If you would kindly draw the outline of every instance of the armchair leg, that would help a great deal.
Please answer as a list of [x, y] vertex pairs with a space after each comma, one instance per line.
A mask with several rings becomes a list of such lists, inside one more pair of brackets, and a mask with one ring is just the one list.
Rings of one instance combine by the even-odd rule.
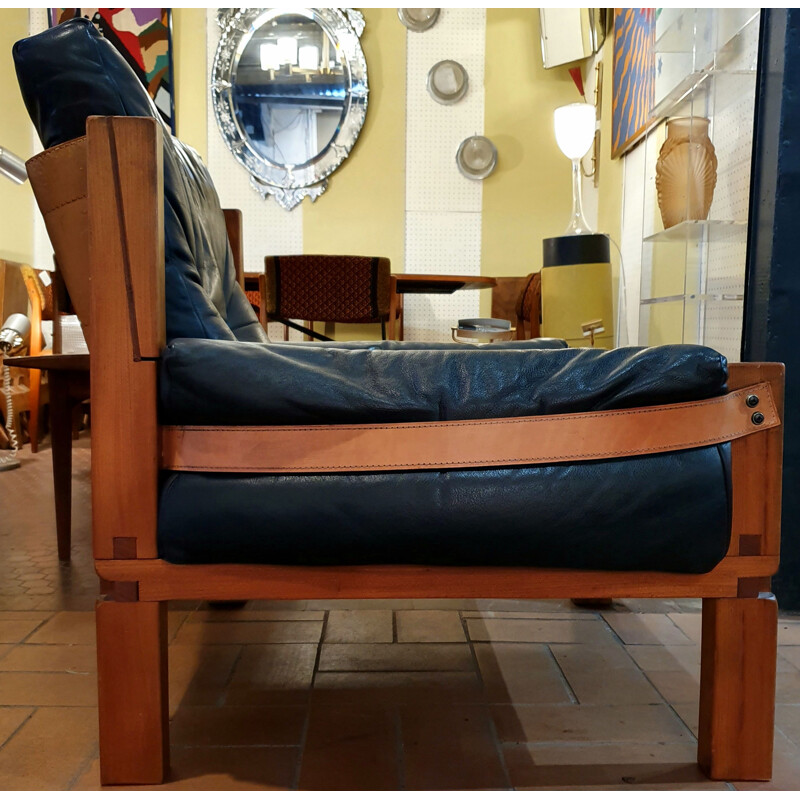
[[100, 756], [101, 784], [158, 784], [163, 782], [168, 771], [169, 756], [166, 615], [166, 602], [132, 602], [100, 601], [96, 610], [98, 665]]
[[700, 707], [698, 746], [698, 761], [701, 767], [713, 780], [769, 780], [772, 774], [773, 737], [777, 646], [777, 604], [772, 594], [749, 598], [703, 599]]
[[72, 403], [69, 396], [68, 379], [60, 371], [52, 370], [49, 375], [50, 391], [50, 409], [51, 453], [53, 468], [53, 477], [58, 557], [60, 561], [69, 561], [71, 556], [71, 513], [72, 491]]

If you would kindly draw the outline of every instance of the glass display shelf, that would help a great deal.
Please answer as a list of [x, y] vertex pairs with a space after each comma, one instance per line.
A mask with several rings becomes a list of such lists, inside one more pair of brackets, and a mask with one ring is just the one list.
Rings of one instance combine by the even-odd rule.
[[[704, 70], [689, 74], [684, 78], [660, 101], [651, 109], [651, 118], [654, 123], [670, 116], [691, 116], [693, 108], [706, 103], [712, 90], [712, 79], [721, 80], [755, 81], [755, 70], [745, 69], [741, 70], [718, 71]], [[743, 91], [748, 87], [743, 87]]]
[[[640, 275], [638, 340], [640, 344], [699, 343], [736, 355], [740, 343], [744, 300], [744, 274], [748, 228], [747, 215], [760, 26], [760, 9], [683, 9], [658, 9], [653, 54], [655, 73], [651, 115], [643, 153], [639, 158], [643, 175], [641, 219], [632, 211], [630, 224], [641, 225]], [[658, 201], [657, 182], [659, 155], [668, 136], [664, 121], [681, 117], [709, 120], [708, 134], [717, 156], [717, 184], [708, 219], [689, 219], [663, 230]]]
[[683, 301], [691, 301], [709, 303], [738, 303], [742, 302], [744, 298], [744, 294], [707, 294], [697, 294], [675, 295], [659, 297], [645, 298], [641, 298], [641, 305], [658, 305], [664, 303]]
[[[696, 58], [701, 58], [704, 53], [711, 59], [722, 54], [728, 53], [736, 47], [737, 40], [753, 20], [759, 16], [760, 9], [756, 8], [726, 9], [726, 16], [712, 15], [712, 9], [674, 8], [659, 10], [656, 25], [664, 31], [655, 39], [655, 53], [694, 53]], [[709, 65], [710, 61], [705, 64], [699, 65], [704, 67]]]
[[646, 298], [644, 297], [640, 299], [640, 305], [656, 305], [664, 303], [683, 301], [686, 296], [682, 294], [674, 295], [658, 297]]
[[686, 220], [671, 227], [644, 237], [644, 242], [656, 243], [665, 242], [675, 243], [726, 242], [746, 241], [747, 223], [733, 220]]
[[759, 9], [730, 9], [723, 15], [713, 13], [713, 9], [663, 9], [662, 17], [669, 15], [670, 21], [665, 31], [656, 41], [654, 52], [656, 75], [654, 104], [649, 115], [653, 123], [665, 117], [692, 113], [687, 107], [704, 100], [704, 96], [710, 93], [711, 78], [722, 75], [739, 76], [754, 75], [757, 67], [756, 49], [751, 46], [753, 37], [758, 38]]

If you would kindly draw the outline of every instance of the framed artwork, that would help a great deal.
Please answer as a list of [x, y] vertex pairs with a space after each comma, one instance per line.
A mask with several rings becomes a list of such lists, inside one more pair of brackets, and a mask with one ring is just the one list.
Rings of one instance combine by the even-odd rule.
[[612, 87], [612, 157], [617, 158], [631, 148], [646, 132], [654, 121], [650, 115], [654, 102], [655, 82], [655, 56], [654, 52], [656, 9], [652, 8], [614, 9], [614, 45]]
[[171, 22], [171, 9], [119, 8], [100, 9], [88, 8], [49, 8], [49, 22], [51, 27], [77, 16], [82, 16], [91, 20], [102, 34], [115, 46], [138, 76], [152, 98], [162, 117], [175, 134]]

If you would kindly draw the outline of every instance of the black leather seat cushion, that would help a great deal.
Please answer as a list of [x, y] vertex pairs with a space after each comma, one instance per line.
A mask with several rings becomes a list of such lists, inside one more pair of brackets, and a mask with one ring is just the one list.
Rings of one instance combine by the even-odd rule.
[[[174, 563], [366, 564], [381, 563], [530, 566], [622, 570], [649, 570], [698, 573], [710, 570], [726, 553], [730, 531], [729, 445], [634, 458], [518, 468], [320, 475], [241, 475], [174, 473], [165, 476], [159, 511], [159, 554]], [[566, 413], [694, 400], [724, 393], [727, 374], [725, 359], [708, 348], [680, 345], [646, 349], [628, 348], [609, 352], [573, 349], [483, 351], [468, 347], [417, 350], [392, 343], [371, 348], [264, 346], [178, 340], [170, 345], [163, 358], [161, 380], [163, 414], [174, 421], [198, 424], [262, 424], [388, 422]]]
[[307, 347], [276, 344], [250, 344], [182, 339], [171, 342], [162, 355], [159, 388], [163, 422], [178, 424], [227, 424], [232, 425], [381, 423], [504, 417], [579, 412], [697, 400], [725, 393], [727, 374], [726, 360], [710, 348], [691, 345], [674, 345], [651, 348], [621, 348], [616, 350], [515, 348], [511, 342], [508, 347], [491, 349], [449, 345], [419, 349], [414, 344], [384, 343], [373, 345]]
[[688, 451], [615, 460], [524, 468], [325, 475], [239, 475], [172, 473], [165, 480], [159, 510], [159, 556], [174, 563], [363, 564], [410, 564], [526, 566], [701, 573], [712, 569], [726, 554], [730, 535], [729, 444]]
[[[208, 172], [196, 152], [170, 135], [164, 126], [163, 153], [164, 179], [165, 277], [167, 338], [192, 337], [249, 341], [269, 341], [235, 277], [234, 265], [219, 200]], [[140, 116], [161, 119], [145, 88], [114, 46], [100, 35], [89, 19], [77, 18], [15, 44], [13, 51], [22, 96], [44, 147], [48, 148], [84, 136], [88, 116]]]

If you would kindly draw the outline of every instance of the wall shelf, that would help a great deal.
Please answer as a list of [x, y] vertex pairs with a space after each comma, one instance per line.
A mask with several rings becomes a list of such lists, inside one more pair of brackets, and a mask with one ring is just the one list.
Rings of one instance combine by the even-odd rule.
[[669, 228], [644, 237], [643, 241], [652, 243], [665, 242], [691, 243], [714, 242], [742, 242], [746, 240], [747, 226], [746, 222], [731, 220], [686, 220]]
[[641, 298], [641, 305], [656, 305], [673, 302], [695, 301], [709, 303], [742, 303], [744, 299], [744, 294], [707, 294], [684, 294], [659, 297], [645, 298]]
[[731, 360], [739, 360], [748, 222], [750, 171], [760, 13], [758, 9], [663, 9], [656, 20], [656, 99], [651, 114], [656, 121], [677, 117], [708, 118], [709, 134], [717, 156], [716, 183], [708, 220], [686, 220], [663, 230], [656, 189], [656, 164], [665, 136], [665, 125], [654, 125], [645, 138], [641, 157], [643, 189], [635, 191], [640, 203], [640, 227], [639, 344], [651, 345], [676, 342], [710, 345]]
[[655, 101], [651, 111], [651, 120], [658, 121], [675, 113], [691, 99], [694, 93], [708, 91], [709, 78], [716, 75], [754, 75], [757, 64], [756, 54], [749, 45], [753, 27], [759, 16], [759, 9], [660, 9], [655, 27], [664, 29], [655, 42], [654, 53], [656, 74]]

